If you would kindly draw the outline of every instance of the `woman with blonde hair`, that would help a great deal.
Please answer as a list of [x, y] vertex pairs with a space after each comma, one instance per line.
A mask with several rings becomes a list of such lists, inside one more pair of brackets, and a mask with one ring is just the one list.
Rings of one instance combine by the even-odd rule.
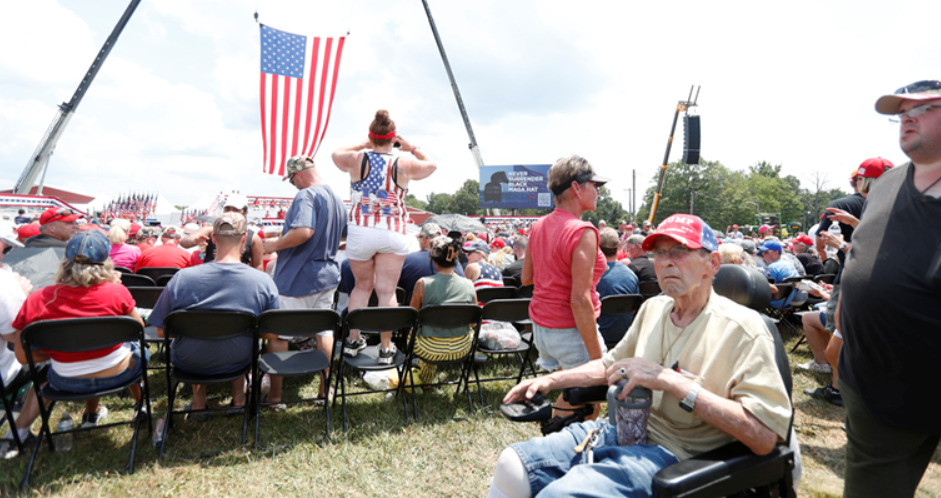
[[135, 245], [127, 244], [128, 234], [131, 227], [131, 221], [124, 219], [114, 219], [110, 224], [108, 235], [111, 245], [109, 256], [114, 265], [126, 268], [135, 271], [141, 254], [141, 249]]
[[[15, 343], [17, 359], [24, 364], [28, 362], [18, 334], [28, 325], [39, 320], [113, 316], [127, 316], [143, 323], [135, 308], [135, 302], [126, 287], [121, 284], [109, 254], [110, 246], [108, 238], [99, 230], [90, 230], [74, 234], [68, 242], [56, 278], [56, 284], [35, 291], [28, 296], [12, 325], [17, 332]], [[48, 382], [54, 389], [77, 393], [93, 392], [124, 384], [142, 373], [141, 354], [138, 343], [126, 343], [99, 350], [79, 352], [32, 351], [34, 361], [51, 360], [47, 376]], [[82, 417], [82, 427], [96, 427], [107, 415], [107, 408], [99, 403], [99, 398], [85, 400], [85, 411]], [[140, 386], [131, 386], [132, 395], [138, 402], [141, 398]]]
[[[379, 110], [369, 127], [368, 141], [339, 149], [332, 154], [335, 165], [350, 176], [352, 205], [349, 213], [346, 251], [355, 279], [355, 285], [349, 299], [349, 311], [366, 306], [374, 289], [377, 295], [379, 306], [396, 306], [396, 288], [404, 260], [410, 249], [406, 228], [409, 222], [409, 216], [404, 203], [410, 181], [428, 178], [436, 169], [436, 163], [426, 154], [397, 133], [395, 124], [386, 110]], [[391, 364], [396, 354], [390, 332], [382, 332], [378, 360], [379, 364]], [[354, 357], [367, 346], [357, 330], [352, 330], [343, 347], [343, 354]], [[411, 156], [391, 154], [395, 146]]]

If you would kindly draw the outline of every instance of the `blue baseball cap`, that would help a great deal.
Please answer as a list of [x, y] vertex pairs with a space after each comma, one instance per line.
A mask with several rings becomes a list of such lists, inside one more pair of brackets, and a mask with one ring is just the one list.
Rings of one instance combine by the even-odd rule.
[[65, 254], [66, 258], [75, 263], [88, 264], [103, 264], [109, 257], [111, 246], [109, 239], [105, 234], [98, 230], [90, 230], [77, 233], [71, 237], [67, 243], [65, 250]]
[[764, 242], [761, 246], [756, 249], [759, 254], [765, 251], [771, 250], [772, 251], [783, 252], [782, 245], [778, 242], [773, 240], [769, 240]]
[[468, 242], [463, 245], [463, 250], [466, 252], [475, 252], [475, 251], [484, 253], [485, 255], [489, 255], [491, 251], [489, 245], [484, 241], [480, 239], [478, 239]]

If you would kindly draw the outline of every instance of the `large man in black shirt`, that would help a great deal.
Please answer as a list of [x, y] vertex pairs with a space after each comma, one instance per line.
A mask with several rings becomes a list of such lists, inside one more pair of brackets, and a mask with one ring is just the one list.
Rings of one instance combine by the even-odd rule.
[[839, 316], [844, 342], [839, 361], [840, 381], [847, 414], [847, 438], [844, 496], [912, 496], [939, 442], [941, 424], [936, 393], [938, 376], [937, 361], [941, 343], [941, 232], [938, 228], [941, 217], [941, 81], [920, 81], [877, 99], [876, 111], [900, 118], [900, 146], [912, 162], [886, 172], [870, 192], [845, 265]]

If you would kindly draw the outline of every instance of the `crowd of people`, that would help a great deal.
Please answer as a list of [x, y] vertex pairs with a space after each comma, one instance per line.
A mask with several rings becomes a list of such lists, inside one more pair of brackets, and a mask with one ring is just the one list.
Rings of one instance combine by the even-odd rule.
[[[934, 376], [927, 356], [938, 349], [941, 316], [935, 311], [941, 283], [941, 230], [928, 230], [941, 216], [941, 82], [925, 80], [878, 99], [876, 110], [901, 120], [900, 144], [912, 161], [899, 167], [882, 158], [866, 159], [849, 177], [854, 194], [834, 201], [810, 230], [788, 235], [771, 225], [746, 234], [735, 224], [720, 232], [696, 215], [673, 214], [659, 224], [618, 222], [616, 227], [582, 221], [583, 213], [596, 209], [600, 186], [606, 184], [584, 157], [561, 157], [547, 173], [556, 208], [529, 227], [494, 226], [482, 233], [449, 232], [427, 222], [415, 239], [407, 235], [408, 215], [403, 202], [410, 183], [432, 176], [438, 166], [425, 151], [400, 135], [387, 111], [377, 111], [363, 142], [334, 151], [333, 164], [351, 177], [352, 208], [348, 211], [309, 156], [289, 159], [284, 179], [298, 189], [279, 235], [255, 232], [246, 225], [247, 199], [234, 194], [214, 222], [202, 227], [145, 227], [119, 218], [103, 228], [67, 208], [48, 208], [34, 224], [18, 218], [19, 230], [0, 229], [4, 254], [19, 246], [65, 248], [54, 285], [38, 289], [11, 271], [0, 271], [0, 379], [8, 386], [24, 385], [24, 360], [19, 331], [36, 320], [84, 316], [126, 316], [141, 320], [115, 266], [131, 271], [152, 266], [178, 267], [148, 318], [162, 336], [165, 317], [174, 310], [239, 309], [257, 314], [270, 309], [359, 309], [375, 295], [379, 306], [475, 303], [480, 289], [509, 284], [531, 289], [530, 314], [538, 365], [549, 374], [520, 382], [503, 400], [519, 403], [564, 387], [627, 383], [624, 393], [639, 385], [655, 392], [648, 428], [648, 445], [618, 447], [615, 427], [597, 419], [599, 405], [573, 406], [559, 396], [547, 436], [512, 445], [499, 456], [490, 496], [650, 495], [653, 474], [668, 465], [737, 439], [757, 454], [766, 454], [779, 442], [793, 440], [791, 399], [775, 366], [773, 342], [759, 314], [714, 293], [711, 281], [723, 264], [743, 265], [765, 275], [779, 311], [800, 302], [808, 311], [800, 319], [814, 358], [797, 368], [832, 375], [832, 381], [806, 394], [845, 407], [847, 439], [845, 485], [846, 496], [912, 495], [938, 443], [941, 428], [933, 411], [919, 404]], [[43, 374], [49, 384], [75, 390], [119, 381], [139, 369], [141, 351], [121, 346], [77, 357], [50, 350], [34, 358], [49, 363]], [[245, 363], [248, 346], [235, 340], [211, 351], [197, 341], [174, 343], [172, 362], [195, 372], [224, 373]], [[472, 349], [470, 328], [419, 330], [416, 344], [428, 358], [448, 359]], [[662, 294], [647, 299], [635, 316], [601, 316], [601, 300], [608, 295], [636, 294], [644, 283], [657, 283]], [[2, 457], [16, 456], [14, 438], [28, 441], [38, 412], [36, 396], [29, 390], [15, 424], [4, 437]], [[331, 355], [358, 356], [368, 345], [356, 330], [339, 346], [327, 330], [312, 345]], [[83, 426], [95, 426], [108, 415], [99, 400], [88, 400], [82, 418]], [[399, 352], [386, 331], [377, 346], [377, 363], [390, 364]], [[282, 410], [281, 379], [271, 377], [263, 407]], [[205, 388], [192, 385], [195, 420], [207, 419]], [[594, 462], [587, 462], [571, 448], [594, 436]], [[243, 382], [233, 382], [231, 409], [241, 409], [246, 401]], [[267, 351], [284, 351], [293, 346], [283, 337], [266, 335]], [[416, 373], [422, 383], [432, 382], [434, 367], [419, 362]], [[334, 394], [322, 383], [319, 395], [327, 401]], [[584, 422], [564, 422], [574, 410]], [[404, 303], [395, 295], [398, 287], [407, 293]]]

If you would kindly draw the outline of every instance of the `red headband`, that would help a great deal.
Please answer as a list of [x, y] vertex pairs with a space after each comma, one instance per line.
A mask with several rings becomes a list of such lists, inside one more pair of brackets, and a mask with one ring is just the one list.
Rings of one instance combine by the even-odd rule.
[[396, 134], [394, 122], [392, 122], [392, 126], [393, 126], [392, 130], [385, 134], [381, 135], [375, 133], [370, 130], [368, 134], [369, 138], [383, 140], [392, 139], [396, 137]]

